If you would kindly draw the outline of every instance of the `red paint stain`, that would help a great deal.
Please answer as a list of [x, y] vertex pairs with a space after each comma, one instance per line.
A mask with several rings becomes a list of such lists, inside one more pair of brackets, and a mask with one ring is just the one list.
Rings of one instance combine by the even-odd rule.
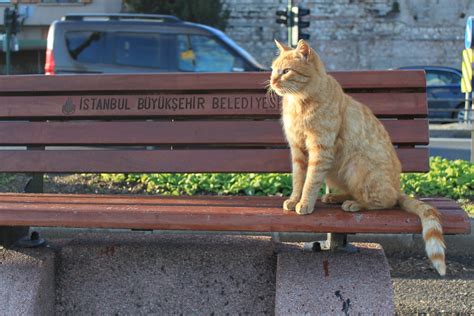
[[101, 255], [113, 256], [115, 253], [115, 246], [106, 246], [104, 250], [103, 248], [100, 252]]
[[328, 260], [324, 260], [323, 262], [323, 266], [324, 272], [326, 277], [329, 276], [329, 265]]

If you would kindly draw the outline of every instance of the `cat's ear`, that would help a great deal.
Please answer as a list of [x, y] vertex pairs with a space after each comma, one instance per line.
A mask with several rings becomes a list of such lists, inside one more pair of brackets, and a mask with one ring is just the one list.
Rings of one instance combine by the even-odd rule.
[[307, 61], [310, 59], [311, 55], [311, 48], [308, 43], [301, 39], [300, 41], [299, 39], [296, 49], [296, 51]]
[[275, 39], [274, 41], [280, 52], [284, 52], [289, 50], [291, 49], [287, 46], [281, 43], [277, 40]]

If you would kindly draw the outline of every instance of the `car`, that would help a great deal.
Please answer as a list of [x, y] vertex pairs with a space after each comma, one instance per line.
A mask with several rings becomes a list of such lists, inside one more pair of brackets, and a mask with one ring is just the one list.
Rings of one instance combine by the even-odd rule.
[[228, 72], [259, 71], [267, 70], [255, 60], [251, 55], [221, 31], [208, 26], [183, 21], [174, 16], [168, 15], [133, 14], [73, 14], [64, 16], [61, 20], [54, 21], [48, 31], [45, 70], [46, 75], [63, 74], [92, 73], [146, 73], [169, 72]]
[[[431, 123], [456, 122], [464, 122], [465, 102], [465, 94], [461, 92], [460, 84], [462, 76], [462, 72], [456, 68], [437, 66], [409, 66], [407, 67], [401, 67], [397, 69], [417, 69], [424, 70], [426, 74], [426, 78], [429, 118]], [[471, 121], [473, 116], [471, 111]]]

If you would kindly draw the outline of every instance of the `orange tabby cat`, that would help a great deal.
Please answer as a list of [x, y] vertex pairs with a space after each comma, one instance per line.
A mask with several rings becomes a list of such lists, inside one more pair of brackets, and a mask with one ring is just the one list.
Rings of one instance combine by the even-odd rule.
[[284, 202], [283, 209], [294, 210], [299, 214], [308, 214], [313, 212], [318, 193], [324, 180], [331, 189], [337, 189], [338, 193], [326, 194], [321, 200], [326, 203], [342, 203], [342, 210], [349, 212], [355, 212], [362, 209], [373, 210], [393, 207], [398, 204], [405, 210], [419, 216], [422, 222], [426, 251], [439, 275], [445, 275], [444, 241], [438, 211], [427, 204], [407, 196], [400, 191], [400, 180], [401, 166], [388, 134], [382, 124], [378, 121], [369, 108], [345, 94], [336, 80], [325, 72], [325, 68], [319, 57], [307, 43], [300, 39], [296, 49], [291, 49], [276, 41], [281, 54], [273, 61], [270, 86], [273, 91], [283, 97], [282, 118], [285, 134], [291, 149], [293, 184], [293, 191], [289, 199]]

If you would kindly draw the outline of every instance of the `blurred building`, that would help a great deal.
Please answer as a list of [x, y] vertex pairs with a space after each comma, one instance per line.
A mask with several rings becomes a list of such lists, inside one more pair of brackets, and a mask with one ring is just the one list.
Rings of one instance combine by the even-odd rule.
[[[474, 0], [333, 0], [293, 0], [294, 4], [310, 9], [312, 13], [305, 19], [312, 24], [304, 31], [312, 36], [308, 40], [321, 56], [328, 70], [379, 69], [395, 68], [403, 66], [421, 65], [460, 66], [466, 18], [474, 14]], [[47, 31], [50, 23], [66, 14], [73, 13], [119, 13], [122, 9], [122, 0], [0, 0], [0, 10], [15, 4], [26, 17], [23, 29], [19, 36], [20, 51], [12, 54], [13, 66], [13, 73], [43, 73]], [[225, 33], [253, 55], [264, 66], [269, 67], [276, 51], [273, 39], [278, 39], [285, 42], [288, 30], [275, 22], [277, 9], [286, 8], [287, 0], [221, 0], [225, 8], [230, 14]], [[3, 69], [5, 61], [4, 54], [0, 52], [0, 73], [4, 73]], [[3, 24], [3, 14], [0, 14], [0, 29]]]
[[[31, 73], [43, 73], [46, 45], [46, 41], [49, 25], [55, 20], [59, 19], [66, 14], [85, 13], [117, 13], [121, 11], [122, 7], [122, 0], [11, 0], [0, 0], [0, 23], [3, 33], [4, 17], [3, 12], [6, 7], [15, 8], [25, 17], [21, 32], [17, 34], [20, 51], [12, 53], [12, 74]], [[5, 60], [5, 53], [0, 52], [0, 73], [4, 74]]]
[[[294, 4], [311, 10], [311, 15], [305, 19], [312, 25], [304, 31], [311, 36], [309, 41], [320, 55], [329, 70], [381, 69], [417, 65], [434, 65], [461, 68], [461, 53], [464, 47], [464, 32], [467, 17], [474, 15], [474, 0], [332, 0], [293, 0]], [[222, 0], [231, 13], [225, 32], [239, 44], [247, 50], [262, 64], [268, 67], [275, 56], [277, 50], [273, 42], [274, 38], [286, 42], [288, 30], [275, 22], [277, 10], [286, 8], [287, 0]]]

